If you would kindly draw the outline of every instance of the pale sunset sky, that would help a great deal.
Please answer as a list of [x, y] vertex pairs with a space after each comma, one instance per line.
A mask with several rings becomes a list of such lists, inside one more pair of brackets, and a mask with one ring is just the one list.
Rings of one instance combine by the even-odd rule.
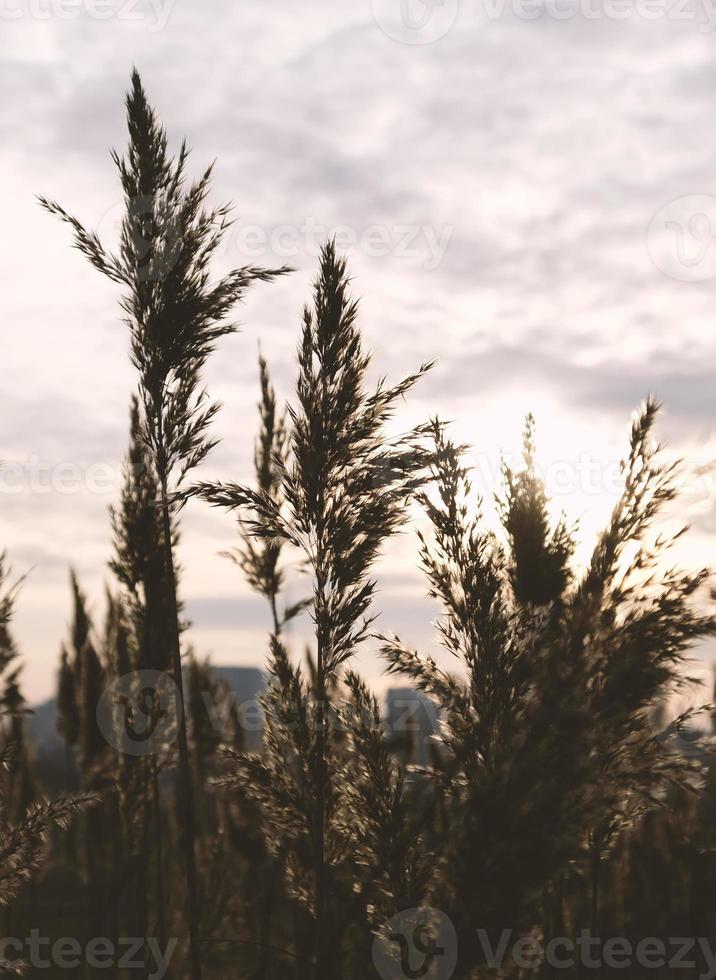
[[[214, 429], [221, 442], [200, 475], [250, 480], [260, 342], [282, 399], [292, 399], [301, 307], [309, 298], [319, 241], [334, 233], [350, 262], [366, 343], [375, 351], [374, 373], [395, 380], [432, 357], [438, 365], [407, 400], [396, 423], [404, 427], [439, 413], [472, 448], [470, 458], [489, 513], [499, 477], [500, 451], [516, 453], [526, 412], [536, 415], [540, 462], [557, 507], [579, 522], [583, 561], [619, 493], [615, 464], [625, 452], [632, 413], [650, 392], [665, 403], [657, 433], [688, 465], [680, 516], [694, 526], [677, 557], [694, 565], [713, 561], [716, 509], [715, 436], [716, 190], [716, 12], [706, 0], [678, 6], [667, 0], [442, 0], [210, 0], [0, 0], [2, 283], [4, 409], [0, 426], [1, 545], [17, 574], [29, 573], [18, 599], [13, 631], [24, 658], [26, 691], [33, 702], [51, 695], [70, 612], [68, 566], [75, 566], [100, 627], [112, 544], [107, 511], [118, 495], [134, 376], [116, 291], [71, 248], [68, 230], [38, 208], [35, 193], [54, 198], [109, 240], [116, 234], [121, 195], [109, 150], [126, 146], [123, 96], [135, 64], [175, 148], [187, 136], [194, 173], [216, 158], [212, 201], [234, 201], [236, 222], [215, 262], [217, 271], [248, 263], [294, 265], [290, 278], [253, 288], [240, 312], [241, 334], [223, 340], [206, 373], [209, 392], [224, 403]], [[263, 664], [269, 620], [264, 606], [220, 552], [236, 543], [233, 518], [194, 502], [185, 510], [179, 558], [191, 642], [218, 664]], [[379, 568], [381, 627], [432, 653], [435, 645], [412, 531], [393, 542]], [[368, 643], [358, 665], [379, 685], [382, 667]], [[290, 597], [299, 598], [306, 583], [293, 576]]]

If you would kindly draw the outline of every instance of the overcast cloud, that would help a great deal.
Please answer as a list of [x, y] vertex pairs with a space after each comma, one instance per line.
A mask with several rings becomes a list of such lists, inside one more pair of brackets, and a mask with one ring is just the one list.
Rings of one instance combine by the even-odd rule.
[[[67, 567], [74, 563], [100, 615], [110, 542], [106, 508], [113, 501], [126, 440], [126, 411], [134, 380], [114, 291], [69, 246], [67, 231], [37, 207], [33, 194], [53, 196], [111, 239], [116, 231], [118, 188], [108, 150], [125, 144], [122, 98], [134, 63], [175, 144], [186, 134], [196, 169], [217, 158], [214, 199], [235, 201], [237, 222], [216, 265], [288, 261], [297, 272], [277, 285], [256, 287], [242, 311], [243, 334], [225, 340], [207, 375], [212, 392], [226, 403], [216, 427], [222, 442], [205, 471], [228, 478], [249, 477], [259, 339], [284, 397], [291, 398], [301, 303], [308, 299], [318, 240], [334, 232], [348, 255], [377, 372], [397, 376], [435, 356], [440, 364], [404, 407], [403, 426], [439, 412], [475, 447], [474, 463], [496, 474], [499, 448], [514, 453], [526, 411], [537, 415], [541, 459], [547, 468], [588, 455], [605, 467], [623, 452], [630, 414], [650, 391], [666, 403], [660, 432], [694, 469], [716, 459], [713, 308], [716, 256], [710, 221], [716, 218], [716, 131], [714, 115], [716, 13], [705, 0], [686, 5], [652, 0], [554, 0], [548, 4], [498, 0], [359, 0], [167, 1], [0, 0], [2, 279], [4, 408], [0, 430], [0, 459], [4, 460], [2, 542], [18, 572], [32, 568], [19, 602], [15, 631], [26, 659], [26, 680], [32, 698], [49, 694], [69, 612]], [[193, 643], [220, 663], [262, 663], [266, 614], [219, 552], [233, 544], [233, 521], [195, 505], [187, 513], [180, 554]], [[382, 566], [381, 626], [421, 645], [432, 641], [411, 536], [398, 539]], [[695, 523], [688, 560], [709, 560], [716, 522], [710, 481], [694, 477], [688, 515]], [[557, 500], [592, 535], [613, 504], [614, 488], [579, 483]], [[374, 675], [380, 669], [369, 649], [360, 665]]]

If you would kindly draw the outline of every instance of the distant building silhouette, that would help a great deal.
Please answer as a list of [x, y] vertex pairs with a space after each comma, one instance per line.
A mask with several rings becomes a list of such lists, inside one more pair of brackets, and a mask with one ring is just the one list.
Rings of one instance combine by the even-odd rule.
[[246, 749], [253, 751], [261, 748], [262, 716], [259, 701], [266, 687], [266, 675], [256, 667], [212, 666], [213, 679], [225, 681], [235, 698], [235, 703], [244, 733]]
[[[64, 739], [57, 732], [57, 702], [55, 697], [33, 707], [33, 713], [27, 717], [26, 732], [36, 774], [42, 786], [49, 790], [64, 790], [67, 777], [67, 758]], [[225, 681], [232, 693], [245, 736], [245, 745], [248, 750], [260, 749], [262, 727], [260, 706], [258, 700], [265, 690], [266, 675], [256, 667], [222, 666], [212, 668], [212, 678]], [[78, 770], [72, 755], [72, 770], [69, 774], [75, 783], [78, 778]]]
[[390, 735], [395, 752], [402, 761], [423, 765], [429, 761], [429, 747], [431, 738], [438, 728], [438, 718], [434, 703], [419, 691], [409, 687], [389, 688], [386, 697], [386, 728]]

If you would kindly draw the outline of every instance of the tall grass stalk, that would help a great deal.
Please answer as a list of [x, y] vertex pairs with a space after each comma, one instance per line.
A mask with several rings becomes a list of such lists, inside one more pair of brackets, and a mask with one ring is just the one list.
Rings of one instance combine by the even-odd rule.
[[[426, 458], [420, 429], [390, 442], [383, 431], [399, 399], [410, 390], [429, 364], [392, 388], [380, 382], [373, 393], [366, 392], [366, 377], [370, 362], [357, 325], [357, 302], [351, 298], [345, 260], [337, 256], [333, 242], [322, 248], [319, 276], [315, 284], [312, 307], [305, 307], [299, 353], [298, 406], [290, 409], [289, 462], [280, 464], [282, 509], [270, 493], [236, 485], [199, 484], [194, 491], [214, 505], [247, 509], [247, 525], [257, 537], [284, 539], [303, 553], [313, 579], [312, 615], [315, 626], [316, 669], [310, 697], [277, 635], [272, 636], [272, 669], [278, 684], [269, 704], [269, 732], [273, 713], [278, 733], [289, 715], [299, 713], [305, 720], [288, 736], [294, 745], [289, 754], [300, 761], [303, 800], [294, 797], [298, 789], [280, 779], [287, 792], [275, 797], [269, 785], [280, 762], [280, 733], [266, 762], [252, 760], [249, 770], [262, 784], [250, 790], [261, 795], [270, 816], [281, 823], [295, 806], [297, 823], [304, 828], [312, 853], [313, 887], [310, 905], [314, 921], [313, 974], [316, 980], [328, 980], [333, 975], [331, 939], [331, 865], [333, 850], [328, 844], [334, 828], [337, 802], [327, 701], [343, 666], [370, 632], [370, 608], [376, 585], [369, 572], [384, 542], [406, 519], [406, 504], [422, 481]], [[312, 701], [312, 718], [304, 717]]]
[[[218, 409], [201, 387], [201, 371], [219, 339], [237, 328], [227, 317], [253, 281], [270, 281], [286, 269], [270, 271], [250, 267], [238, 268], [212, 283], [209, 266], [229, 224], [229, 207], [205, 207], [213, 167], [188, 186], [186, 182], [187, 146], [183, 142], [176, 158], [169, 155], [167, 137], [148, 102], [139, 75], [135, 69], [126, 102], [130, 146], [126, 158], [113, 153], [126, 201], [118, 253], [112, 252], [91, 232], [56, 203], [40, 198], [42, 205], [72, 226], [76, 246], [98, 270], [125, 289], [122, 303], [130, 333], [132, 362], [139, 372], [139, 394], [143, 428], [158, 480], [170, 617], [171, 657], [178, 717], [185, 718], [176, 576], [172, 542], [172, 493], [189, 471], [203, 461], [214, 444], [207, 431]], [[178, 731], [180, 822], [183, 834], [192, 979], [201, 979], [199, 904], [194, 837], [194, 815], [186, 725], [182, 722]]]

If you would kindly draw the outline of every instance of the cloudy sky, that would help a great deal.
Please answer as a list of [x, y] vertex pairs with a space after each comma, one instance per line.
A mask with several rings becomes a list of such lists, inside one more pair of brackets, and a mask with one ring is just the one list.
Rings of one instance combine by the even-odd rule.
[[[624, 451], [630, 415], [649, 391], [664, 399], [659, 433], [691, 466], [684, 512], [694, 525], [686, 560], [709, 562], [716, 528], [713, 481], [716, 338], [714, 319], [716, 152], [716, 6], [702, 0], [477, 0], [262, 0], [154, 0], [0, 0], [2, 281], [4, 411], [0, 431], [2, 542], [17, 573], [30, 571], [18, 603], [15, 632], [26, 659], [26, 687], [34, 700], [49, 695], [69, 614], [68, 565], [74, 564], [100, 618], [110, 545], [106, 508], [116, 498], [133, 377], [115, 291], [69, 247], [68, 233], [35, 205], [36, 192], [55, 198], [110, 240], [116, 232], [120, 194], [108, 150], [125, 145], [122, 97], [135, 63], [175, 145], [186, 134], [196, 169], [216, 158], [215, 199], [234, 201], [236, 223], [217, 261], [217, 271], [249, 262], [289, 262], [297, 269], [289, 280], [256, 288], [242, 310], [242, 334], [224, 341], [208, 372], [209, 389], [225, 403], [216, 428], [222, 442], [204, 472], [233, 480], [249, 477], [259, 340], [283, 397], [291, 398], [300, 308], [309, 294], [319, 240], [333, 233], [348, 255], [377, 372], [397, 377], [432, 356], [439, 364], [405, 405], [400, 425], [440, 413], [471, 446], [480, 488], [490, 498], [501, 450], [514, 453], [526, 411], [537, 415], [541, 463], [558, 505], [580, 521], [588, 545], [619, 491], [613, 464]], [[220, 663], [261, 664], [265, 646], [266, 611], [219, 552], [234, 543], [232, 519], [195, 505], [186, 514], [180, 559], [193, 643]], [[383, 625], [416, 644], [429, 645], [432, 610], [423, 601], [412, 536], [402, 536], [381, 565]], [[369, 648], [360, 664], [372, 676], [381, 670]]]

